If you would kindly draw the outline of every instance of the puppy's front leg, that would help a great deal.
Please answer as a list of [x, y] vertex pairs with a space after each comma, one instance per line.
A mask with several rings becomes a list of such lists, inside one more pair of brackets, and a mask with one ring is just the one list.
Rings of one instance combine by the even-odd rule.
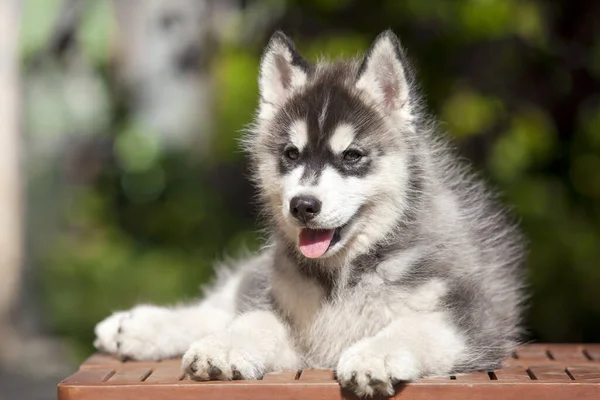
[[214, 332], [223, 330], [233, 319], [234, 313], [226, 308], [208, 301], [204, 301], [199, 303], [174, 307], [162, 307], [150, 305], [139, 305], [128, 311], [121, 311], [115, 313], [98, 324], [95, 329], [96, 337], [94, 344], [100, 351], [116, 354], [125, 359], [144, 360], [160, 360], [182, 355], [194, 341]]
[[464, 340], [452, 325], [448, 323], [444, 312], [428, 312], [399, 318], [393, 322], [373, 337], [366, 338], [356, 343], [343, 352], [338, 363], [337, 372], [338, 379], [341, 385], [353, 391], [360, 396], [373, 396], [376, 392], [386, 395], [394, 395], [393, 385], [400, 381], [411, 381], [425, 376], [442, 375], [448, 374], [466, 356], [466, 345]]
[[258, 379], [268, 372], [290, 369], [297, 369], [299, 365], [299, 358], [294, 350], [285, 325], [271, 311], [254, 311], [238, 316], [226, 330], [206, 337], [194, 343], [184, 356], [182, 366], [185, 372], [193, 379], [201, 380]]

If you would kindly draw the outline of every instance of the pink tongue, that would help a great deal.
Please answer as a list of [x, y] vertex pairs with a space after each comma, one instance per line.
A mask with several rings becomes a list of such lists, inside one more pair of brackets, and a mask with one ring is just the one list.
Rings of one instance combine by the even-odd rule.
[[316, 230], [305, 228], [301, 230], [299, 237], [299, 246], [303, 255], [309, 258], [316, 258], [322, 256], [327, 250], [333, 237], [335, 230]]

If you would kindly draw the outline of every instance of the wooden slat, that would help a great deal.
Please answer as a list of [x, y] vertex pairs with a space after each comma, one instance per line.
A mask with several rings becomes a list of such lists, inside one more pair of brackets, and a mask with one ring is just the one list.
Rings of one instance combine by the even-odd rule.
[[489, 382], [492, 380], [487, 372], [476, 372], [471, 374], [463, 375], [457, 375], [456, 377], [456, 381], [459, 382]]
[[579, 345], [565, 345], [555, 344], [548, 346], [548, 351], [553, 359], [557, 361], [568, 361], [583, 362], [588, 361], [588, 358], [584, 355], [583, 350], [583, 346]]
[[296, 381], [298, 377], [299, 371], [295, 370], [291, 370], [289, 371], [285, 371], [265, 374], [262, 381], [275, 382], [291, 382]]
[[[175, 385], [166, 384], [158, 385], [149, 385], [142, 383], [134, 385], [66, 386], [59, 387], [58, 400], [130, 400], [134, 399], [157, 400], [240, 400], [254, 399], [275, 400], [296, 400], [300, 399], [315, 400], [340, 400], [344, 398], [338, 384], [314, 383], [304, 384], [254, 384], [247, 381], [208, 383], [200, 382], [182, 383]], [[536, 384], [499, 384], [474, 383], [462, 384], [457, 383], [432, 385], [408, 384], [394, 398], [398, 400], [420, 399], [425, 400], [501, 400], [512, 399], [541, 400], [595, 400], [600, 398], [600, 384], [562, 384], [541, 382]], [[354, 395], [345, 399], [357, 399]]]
[[524, 382], [531, 381], [530, 377], [526, 370], [522, 367], [507, 367], [503, 368], [493, 371], [498, 381], [503, 382]]
[[100, 353], [96, 353], [89, 357], [81, 364], [80, 368], [84, 369], [86, 368], [95, 367], [118, 366], [123, 364], [119, 359], [114, 356]]
[[298, 381], [305, 382], [335, 382], [334, 377], [334, 372], [331, 370], [302, 370]]
[[113, 369], [94, 369], [92, 370], [80, 370], [76, 372], [72, 375], [65, 379], [62, 383], [65, 384], [78, 384], [99, 383], [103, 382], [113, 375], [114, 371]]
[[571, 379], [564, 369], [557, 366], [543, 366], [538, 366], [530, 367], [529, 370], [535, 377], [537, 381], [553, 382], [562, 381], [570, 381]]
[[155, 363], [152, 365], [157, 366], [170, 366], [176, 368], [182, 368], [182, 363], [181, 358], [176, 358], [178, 359], [172, 359], [164, 360], [158, 363]]
[[113, 383], [137, 383], [142, 381], [149, 376], [152, 371], [150, 368], [144, 367], [130, 367], [128, 368], [122, 368], [116, 371], [116, 373], [109, 378], [108, 382]]
[[163, 383], [176, 382], [181, 380], [183, 376], [183, 372], [179, 363], [175, 364], [170, 363], [165, 365], [159, 364], [152, 372], [143, 382], [150, 383]]
[[578, 366], [576, 367], [569, 367], [568, 369], [569, 373], [573, 376], [574, 380], [580, 382], [600, 382], [600, 366]]
[[[515, 368], [517, 367], [526, 369], [530, 364], [539, 364], [540, 362], [539, 360], [523, 359], [506, 359], [502, 364], [502, 368]], [[548, 361], [549, 365], [553, 362]]]
[[450, 383], [455, 382], [449, 378], [451, 377], [449, 376], [438, 376], [440, 377], [436, 377], [424, 378], [418, 381], [419, 383], [428, 384], [433, 383], [431, 384], [438, 383]]
[[528, 363], [524, 360], [522, 360], [510, 358], [505, 360], [502, 363], [502, 368], [509, 368], [521, 366], [525, 365]]
[[584, 352], [594, 361], [600, 361], [600, 344], [590, 344], [582, 346], [584, 347]]
[[530, 345], [523, 346], [519, 348], [515, 352], [519, 360], [535, 360], [539, 362], [542, 361], [549, 361], [550, 359], [547, 353], [547, 345], [543, 344], [528, 344]]

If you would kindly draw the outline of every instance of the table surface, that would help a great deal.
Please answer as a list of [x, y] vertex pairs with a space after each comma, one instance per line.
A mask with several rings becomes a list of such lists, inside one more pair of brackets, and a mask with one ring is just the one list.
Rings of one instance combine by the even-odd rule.
[[[331, 370], [303, 370], [266, 374], [262, 380], [244, 381], [220, 381], [200, 382], [184, 380], [180, 365], [180, 358], [155, 362], [121, 361], [110, 355], [94, 354], [81, 365], [79, 370], [58, 384], [58, 400], [130, 399], [135, 398], [154, 400], [219, 399], [297, 399], [301, 398], [318, 399], [348, 399], [355, 398], [352, 394], [341, 390]], [[396, 399], [505, 399], [600, 399], [600, 344], [530, 344], [520, 347], [498, 370], [453, 376], [426, 379], [398, 386]]]

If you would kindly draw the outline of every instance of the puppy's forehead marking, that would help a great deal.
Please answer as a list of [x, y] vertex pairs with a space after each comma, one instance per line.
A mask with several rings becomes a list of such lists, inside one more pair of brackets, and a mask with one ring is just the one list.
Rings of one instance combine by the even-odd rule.
[[334, 153], [340, 153], [347, 149], [354, 139], [356, 134], [355, 130], [351, 124], [345, 123], [340, 123], [334, 130], [329, 141], [329, 146]]
[[324, 126], [327, 115], [329, 104], [330, 96], [328, 92], [325, 95], [325, 99], [324, 99], [321, 111], [318, 118], [318, 123], [320, 131], [324, 131]]
[[291, 142], [297, 149], [302, 150], [306, 145], [308, 141], [308, 131], [307, 122], [304, 120], [295, 120], [290, 124], [289, 131], [289, 137]]

